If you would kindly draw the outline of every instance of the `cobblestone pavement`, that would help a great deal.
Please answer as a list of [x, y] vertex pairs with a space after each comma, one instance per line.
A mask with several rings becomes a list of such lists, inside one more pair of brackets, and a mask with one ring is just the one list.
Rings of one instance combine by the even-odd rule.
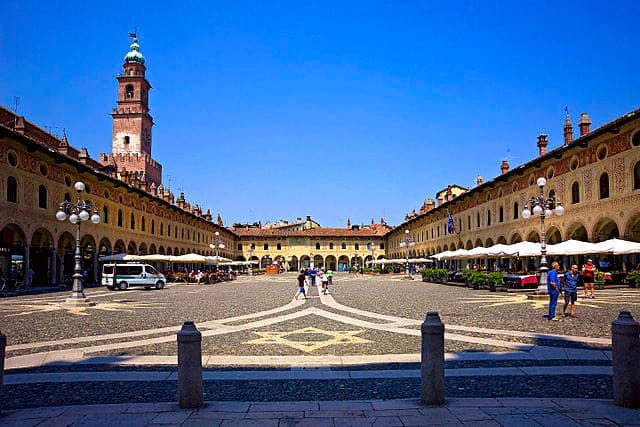
[[623, 309], [639, 318], [640, 289], [602, 289], [593, 300], [579, 299], [576, 309], [578, 319], [566, 318], [554, 323], [545, 319], [547, 301], [527, 299], [526, 294], [473, 290], [469, 288], [402, 280], [400, 276], [363, 276], [336, 274], [330, 295], [319, 295], [318, 288], [309, 288], [307, 300], [293, 300], [297, 287], [294, 273], [275, 276], [240, 277], [237, 281], [210, 285], [171, 285], [162, 290], [133, 289], [123, 292], [90, 287], [85, 293], [97, 305], [84, 309], [66, 309], [62, 303], [70, 291], [0, 299], [0, 328], [8, 337], [3, 407], [10, 408], [95, 403], [158, 402], [176, 401], [176, 334], [185, 320], [193, 320], [202, 334], [205, 399], [215, 401], [274, 401], [351, 400], [414, 398], [419, 395], [420, 327], [427, 311], [437, 311], [446, 326], [445, 343], [447, 376], [446, 396], [473, 397], [563, 397], [611, 399], [611, 323]]

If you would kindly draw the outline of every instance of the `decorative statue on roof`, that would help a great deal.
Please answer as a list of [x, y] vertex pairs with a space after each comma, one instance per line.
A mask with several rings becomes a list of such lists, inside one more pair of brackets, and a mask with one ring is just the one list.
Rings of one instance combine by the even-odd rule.
[[223, 222], [221, 216], [221, 215], [222, 214], [218, 213], [217, 218], [217, 225], [218, 225], [222, 227], [223, 226]]

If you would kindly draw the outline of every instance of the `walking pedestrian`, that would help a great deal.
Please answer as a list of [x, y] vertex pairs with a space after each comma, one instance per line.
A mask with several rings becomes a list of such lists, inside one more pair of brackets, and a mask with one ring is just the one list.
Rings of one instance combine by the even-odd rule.
[[328, 285], [332, 285], [333, 270], [332, 269], [328, 269], [327, 273], [328, 279]]
[[568, 305], [570, 304], [570, 317], [576, 318], [575, 311], [575, 303], [577, 300], [577, 286], [580, 275], [578, 271], [578, 265], [572, 265], [570, 270], [566, 272], [563, 277], [564, 281], [564, 300], [565, 300], [562, 311], [562, 317], [566, 317], [566, 310]]
[[[594, 298], [594, 290], [595, 284], [594, 282], [595, 278], [595, 274], [597, 270], [593, 263], [592, 259], [589, 258], [583, 266], [582, 268], [581, 275], [583, 280], [584, 292], [584, 298]], [[588, 294], [590, 290], [590, 295]]]
[[548, 320], [553, 321], [559, 320], [555, 317], [555, 312], [560, 291], [560, 283], [558, 277], [559, 262], [552, 262], [552, 268], [549, 272], [547, 278], [547, 284], [549, 296], [550, 298], [549, 303], [549, 307]]
[[301, 269], [299, 274], [297, 278], [298, 284], [298, 291], [295, 296], [296, 301], [298, 299], [299, 295], [303, 295], [303, 299], [306, 299], [305, 284], [306, 277], [305, 270], [306, 269]]
[[322, 272], [321, 274], [321, 278], [322, 292], [325, 296], [328, 292], [328, 283], [329, 281], [328, 276], [326, 272]]

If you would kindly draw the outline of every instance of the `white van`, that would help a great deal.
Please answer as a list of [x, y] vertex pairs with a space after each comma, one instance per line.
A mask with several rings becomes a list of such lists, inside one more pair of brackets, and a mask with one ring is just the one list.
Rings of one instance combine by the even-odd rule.
[[166, 279], [164, 275], [157, 271], [153, 266], [146, 264], [130, 263], [126, 264], [107, 264], [103, 265], [102, 274], [102, 285], [106, 286], [108, 290], [126, 290], [130, 286], [143, 286], [147, 289], [154, 287], [157, 289], [163, 289], [166, 283]]

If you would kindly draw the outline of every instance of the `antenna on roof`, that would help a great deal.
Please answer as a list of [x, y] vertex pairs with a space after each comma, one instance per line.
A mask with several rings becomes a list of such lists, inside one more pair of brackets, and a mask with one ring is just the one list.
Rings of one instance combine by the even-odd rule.
[[172, 176], [173, 175], [167, 174], [168, 185], [167, 187], [169, 190], [170, 192], [171, 188], [171, 180]]
[[14, 96], [14, 110], [13, 110], [15, 115], [17, 115], [18, 108], [20, 99], [19, 98], [18, 96]]

